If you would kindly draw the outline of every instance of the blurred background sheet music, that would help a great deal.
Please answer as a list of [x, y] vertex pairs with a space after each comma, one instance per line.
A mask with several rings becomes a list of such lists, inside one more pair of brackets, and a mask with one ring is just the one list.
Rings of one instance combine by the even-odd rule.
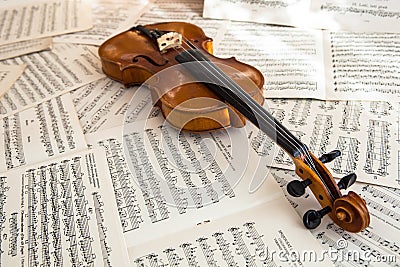
[[91, 10], [89, 6], [83, 4], [78, 1], [58, 0], [41, 0], [33, 3], [28, 1], [20, 1], [6, 2], [0, 6], [0, 17], [2, 18], [0, 26], [0, 45], [12, 43], [20, 41], [52, 36], [86, 29], [92, 27]]
[[23, 72], [26, 66], [27, 65], [4, 65], [0, 64], [0, 100], [4, 94], [10, 89], [12, 85], [20, 76]]
[[22, 41], [8, 44], [0, 45], [0, 60], [2, 60], [11, 58], [27, 54], [44, 50], [51, 49], [52, 45], [52, 38], [50, 37], [44, 37], [46, 38], [41, 38], [29, 40]]
[[150, 1], [146, 0], [93, 0], [95, 1], [86, 0], [87, 4], [91, 4], [93, 15], [93, 27], [90, 29], [55, 37], [55, 42], [79, 43], [84, 44], [100, 45], [112, 36], [118, 33], [129, 29], [134, 26], [134, 23], [141, 10]]
[[400, 32], [400, 1], [396, 0], [344, 0], [311, 0], [311, 13], [316, 15], [311, 26], [317, 28], [319, 27], [333, 30], [337, 30], [372, 32]]
[[276, 1], [270, 0], [263, 1], [242, 0], [205, 0], [203, 16], [208, 18], [225, 19], [292, 26], [301, 27], [308, 27], [320, 29], [377, 32], [400, 32], [400, 2], [396, 0], [389, 0], [385, 1], [375, 0], [283, 0]]

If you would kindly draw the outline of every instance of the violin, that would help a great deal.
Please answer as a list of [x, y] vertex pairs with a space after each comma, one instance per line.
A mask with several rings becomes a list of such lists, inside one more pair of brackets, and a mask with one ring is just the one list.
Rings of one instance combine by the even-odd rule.
[[[369, 226], [370, 218], [366, 203], [357, 193], [350, 191], [345, 196], [339, 191], [349, 188], [356, 180], [356, 174], [350, 174], [344, 177], [337, 183], [325, 165], [340, 155], [340, 151], [336, 150], [323, 155], [318, 158], [296, 137], [277, 120], [262, 106], [264, 100], [262, 92], [264, 83], [264, 78], [260, 71], [252, 66], [238, 61], [234, 58], [222, 59], [213, 55], [212, 39], [206, 36], [201, 28], [193, 24], [182, 22], [168, 22], [134, 27], [107, 40], [99, 48], [103, 71], [107, 76], [128, 86], [141, 84], [150, 78], [168, 69], [174, 69], [167, 75], [161, 75], [150, 87], [153, 96], [163, 115], [171, 125], [180, 129], [197, 132], [214, 130], [225, 127], [243, 127], [247, 119], [273, 140], [290, 156], [295, 165], [295, 172], [303, 180], [294, 180], [287, 184], [287, 192], [294, 197], [302, 196], [308, 186], [322, 208], [318, 210], [308, 210], [303, 217], [303, 222], [306, 228], [311, 229], [318, 227], [323, 216], [327, 215], [339, 226], [348, 232], [359, 232]], [[168, 90], [162, 89], [168, 86]]]

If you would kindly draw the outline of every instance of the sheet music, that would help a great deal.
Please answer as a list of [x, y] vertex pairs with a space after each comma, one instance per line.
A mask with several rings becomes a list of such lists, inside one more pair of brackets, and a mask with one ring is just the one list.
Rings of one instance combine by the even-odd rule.
[[139, 121], [135, 123], [98, 132], [86, 136], [89, 146], [99, 148], [106, 154], [107, 164], [113, 185], [121, 222], [128, 245], [138, 244], [145, 241], [161, 237], [167, 228], [172, 232], [189, 227], [200, 221], [220, 217], [226, 214], [245, 209], [271, 198], [275, 194], [270, 187], [266, 186], [255, 192], [249, 193], [249, 184], [252, 178], [254, 165], [258, 160], [249, 160], [245, 151], [234, 150], [241, 147], [236, 142], [246, 142], [245, 132], [232, 129], [229, 133], [220, 131], [201, 134], [179, 132], [164, 123], [164, 119], [154, 118], [146, 121]]
[[105, 76], [101, 70], [101, 64], [94, 47], [73, 45], [71, 44], [55, 44], [53, 50], [40, 52], [2, 61], [0, 63], [9, 65], [26, 64], [27, 66], [23, 74], [4, 97], [0, 100], [0, 118], [33, 106], [47, 99], [51, 98], [89, 83]]
[[[333, 266], [328, 257], [313, 261], [302, 256], [305, 250], [314, 251], [316, 255], [322, 255], [322, 251], [316, 241], [297, 219], [295, 213], [285, 199], [281, 197], [242, 212], [231, 215], [219, 220], [200, 223], [192, 228], [174, 235], [170, 235], [158, 240], [129, 248], [129, 253], [132, 266], [272, 266]], [[277, 187], [272, 183], [267, 186]], [[291, 259], [290, 255], [294, 255]]]
[[[370, 102], [354, 101], [320, 101], [304, 99], [291, 100], [285, 99], [278, 99], [274, 100], [267, 100], [266, 105], [271, 113], [290, 131], [309, 147], [311, 152], [318, 157], [335, 149], [341, 150], [342, 155], [329, 164], [334, 177], [341, 178], [347, 174], [353, 172], [357, 174], [357, 181], [400, 188], [400, 178], [398, 169], [399, 161], [397, 155], [399, 151], [399, 142], [398, 103], [394, 103], [375, 101]], [[261, 157], [270, 158], [266, 161], [275, 167], [286, 169], [295, 169], [292, 161], [284, 151], [272, 144], [271, 140], [250, 124], [248, 127], [253, 127], [254, 131], [249, 137], [252, 151]]]
[[372, 33], [332, 32], [317, 30], [309, 30], [249, 23], [243, 22], [232, 22], [224, 33], [215, 50], [215, 55], [222, 57], [229, 57], [234, 56], [239, 60], [254, 66], [260, 70], [265, 78], [265, 98], [313, 98], [325, 100], [366, 100], [399, 101], [399, 75], [400, 71], [399, 48], [394, 40], [400, 38], [398, 33]]
[[78, 115], [84, 134], [92, 133], [102, 129], [107, 129], [122, 125], [124, 121], [125, 112], [133, 94], [136, 92], [135, 88], [126, 88], [120, 83], [114, 81], [108, 78], [103, 78], [77, 89], [71, 93], [74, 105], [77, 111]]
[[400, 32], [400, 3], [395, 0], [388, 0], [384, 1], [378, 0], [311, 0], [310, 12], [317, 15], [313, 22], [313, 27], [318, 27], [336, 30], [379, 32]]
[[30, 40], [23, 41], [9, 44], [1, 45], [0, 48], [0, 60], [2, 60], [31, 53], [49, 49], [52, 47], [52, 39], [53, 38], [50, 37], [46, 38], [42, 38]]
[[327, 75], [326, 74], [327, 83], [326, 85], [327, 99], [338, 100], [342, 99], [351, 100], [367, 100], [400, 101], [400, 84], [399, 80], [400, 76], [400, 47], [396, 45], [397, 41], [400, 37], [399, 33], [363, 33], [341, 32], [324, 32], [324, 53], [326, 59], [325, 63]]
[[[334, 224], [328, 216], [324, 217], [320, 226], [312, 232], [326, 250], [331, 251], [330, 255], [336, 266], [398, 266], [400, 259], [400, 251], [399, 247], [400, 239], [400, 230], [399, 226], [400, 214], [400, 194], [399, 189], [385, 187], [381, 187], [369, 184], [356, 183], [350, 187], [350, 190], [357, 192], [361, 197], [365, 199], [371, 218], [370, 226], [361, 232], [356, 234], [346, 232]], [[286, 195], [286, 184], [294, 179], [298, 179], [292, 171], [286, 171], [274, 169], [271, 174], [284, 190], [286, 196], [298, 213], [301, 218], [308, 209], [316, 209], [319, 205], [309, 191], [302, 197], [296, 198]]]
[[204, 0], [204, 9], [203, 14], [205, 18], [224, 19], [240, 21], [247, 21], [283, 25], [300, 26], [299, 27], [309, 26], [310, 5], [312, 0], [277, 0], [279, 1], [271, 0]]
[[108, 176], [104, 176], [106, 163], [103, 154], [90, 151], [54, 161], [47, 161], [34, 166], [11, 171], [1, 174], [0, 183], [1, 197], [0, 206], [2, 217], [0, 225], [1, 236], [0, 243], [2, 251], [0, 260], [2, 266], [124, 266], [128, 266], [128, 256], [121, 229], [117, 220], [117, 212], [111, 188], [111, 181]]
[[400, 32], [399, 20], [400, 18], [400, 3], [395, 0], [387, 0], [383, 1], [377, 0], [285, 0], [274, 1], [270, 0], [265, 1], [257, 0], [205, 0], [203, 14], [205, 18], [224, 19], [273, 24], [321, 29], [367, 32]]
[[0, 8], [0, 16], [2, 19], [0, 23], [0, 45], [2, 45], [27, 40], [34, 39], [87, 29], [92, 26], [91, 15], [91, 11], [90, 7], [76, 0], [71, 1], [61, 0], [41, 0], [34, 3], [27, 1], [16, 1], [4, 3]]
[[3, 140], [0, 143], [0, 172], [31, 164], [36, 163], [52, 158], [58, 157], [76, 151], [82, 150], [86, 148], [86, 142], [70, 96], [66, 94], [46, 101], [24, 111], [5, 117], [0, 120], [0, 132]]
[[94, 1], [85, 1], [91, 4], [93, 15], [93, 27], [88, 30], [59, 36], [54, 39], [57, 42], [79, 43], [84, 44], [100, 45], [112, 36], [120, 32], [125, 31], [134, 26], [134, 22], [141, 9], [149, 2], [146, 0], [98, 0]]
[[175, 1], [171, 0], [156, 0], [148, 5], [143, 9], [135, 24], [142, 24], [140, 25], [153, 24], [158, 22], [173, 21], [183, 21], [192, 23], [201, 27], [208, 37], [212, 37], [214, 41], [217, 45], [224, 32], [227, 25], [227, 21], [215, 20], [206, 20], [202, 17], [203, 1], [193, 0], [179, 0]]
[[24, 70], [26, 66], [27, 65], [4, 65], [0, 64], [0, 100], [4, 94], [8, 92], [8, 91], [16, 80], [20, 77]]
[[303, 98], [320, 98], [325, 96], [325, 83], [323, 63], [323, 39], [322, 32], [318, 30], [311, 30], [272, 26], [249, 23], [232, 22], [229, 26], [222, 39], [215, 51], [216, 56], [224, 58], [234, 56], [239, 60], [255, 67], [261, 71], [265, 78], [265, 96], [269, 98], [277, 97], [281, 98], [284, 96], [292, 98], [300, 97]]

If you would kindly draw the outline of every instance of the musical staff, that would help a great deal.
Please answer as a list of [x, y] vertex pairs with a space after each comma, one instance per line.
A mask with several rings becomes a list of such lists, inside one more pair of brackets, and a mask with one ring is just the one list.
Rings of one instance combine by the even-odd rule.
[[295, 100], [295, 103], [293, 108], [291, 111], [289, 121], [288, 119], [289, 124], [302, 126], [306, 124], [306, 120], [309, 115], [311, 106], [311, 100]]
[[352, 101], [346, 101], [346, 104], [344, 104], [343, 114], [339, 128], [344, 131], [356, 132], [360, 130], [360, 123], [361, 107], [360, 103], [359, 103]]
[[111, 176], [111, 180], [113, 184], [114, 192], [120, 219], [124, 232], [130, 231], [138, 228], [143, 221], [141, 214], [141, 210], [137, 202], [136, 189], [132, 182], [132, 175], [128, 167], [123, 152], [122, 145], [117, 139], [108, 139], [99, 142], [99, 145], [104, 148], [107, 159], [108, 168]]
[[[320, 249], [314, 245], [316, 241], [312, 236], [304, 235], [302, 240], [295, 238], [294, 233], [300, 229], [294, 225], [290, 226], [298, 229], [289, 230], [287, 225], [278, 223], [284, 217], [289, 217], [296, 214], [276, 213], [280, 218], [267, 218], [259, 213], [266, 208], [282, 210], [282, 205], [289, 205], [280, 197], [271, 203], [267, 202], [251, 209], [212, 221], [189, 228], [176, 234], [167, 236], [139, 245], [130, 248], [131, 262], [139, 266], [174, 266], [178, 264], [188, 266], [263, 266], [267, 267], [290, 266], [289, 261], [284, 255], [290, 255], [291, 251], [302, 251], [301, 242], [304, 246], [304, 239], [309, 240], [309, 246], [315, 247], [317, 253]], [[303, 264], [319, 266], [312, 262], [303, 263], [299, 258], [297, 262], [301, 267]], [[327, 260], [321, 259], [322, 264], [329, 265]], [[280, 251], [281, 257], [276, 256]], [[270, 183], [274, 187], [279, 190], [276, 186]]]
[[[8, 177], [0, 176], [0, 261], [1, 263], [2, 255], [5, 250], [3, 247], [3, 236], [4, 228], [6, 228], [2, 225], [5, 223], [6, 219], [4, 207], [7, 200], [7, 196], [6, 192], [10, 189], [6, 185], [7, 182], [6, 179]], [[11, 247], [10, 251], [11, 255], [15, 255], [16, 253], [16, 245], [17, 239], [16, 241], [17, 236], [16, 223], [17, 223], [15, 213], [14, 213], [10, 219], [11, 230], [12, 229], [10, 238], [11, 242], [10, 243]]]
[[[7, 224], [1, 225], [6, 232], [10, 234], [9, 238], [2, 240], [2, 265], [13, 266], [24, 258], [24, 264], [31, 266], [41, 265], [46, 266], [55, 266], [69, 265], [73, 266], [105, 264], [110, 265], [127, 262], [122, 250], [112, 249], [123, 242], [122, 232], [114, 228], [111, 236], [108, 231], [115, 221], [114, 211], [116, 211], [113, 202], [105, 203], [102, 198], [112, 196], [111, 181], [106, 179], [99, 169], [106, 160], [100, 158], [92, 153], [88, 152], [68, 158], [62, 158], [56, 161], [43, 163], [29, 167], [16, 169], [7, 173], [3, 180], [0, 179], [0, 189], [4, 192], [8, 191], [8, 187], [15, 192], [20, 192], [20, 194], [7, 195], [7, 204], [3, 209], [3, 215]], [[89, 178], [99, 180], [98, 187], [89, 182]], [[101, 177], [88, 173], [94, 169], [94, 173], [100, 173]], [[1, 183], [7, 179], [7, 184]]]
[[321, 155], [327, 152], [326, 148], [330, 143], [331, 136], [333, 127], [332, 116], [333, 115], [317, 114], [316, 118], [314, 122], [314, 126], [313, 131], [310, 138], [310, 147], [311, 151], [312, 151], [318, 155]]
[[[0, 157], [0, 171], [10, 170], [19, 167], [39, 162], [48, 159], [74, 152], [86, 148], [86, 142], [82, 132], [75, 130], [80, 128], [79, 122], [75, 115], [75, 111], [71, 99], [69, 95], [62, 95], [43, 102], [31, 108], [15, 114], [5, 117], [0, 120], [0, 130], [3, 134], [3, 143], [6, 148]], [[27, 148], [35, 148], [35, 153], [28, 153]], [[32, 129], [37, 129], [37, 135]]]
[[333, 163], [333, 169], [332, 167], [333, 172], [340, 174], [347, 174], [355, 171], [356, 170], [360, 152], [359, 150], [360, 142], [356, 138], [341, 136], [339, 136], [337, 143], [336, 148], [341, 151], [341, 156], [336, 159]]
[[384, 116], [388, 116], [392, 111], [393, 110], [393, 106], [391, 103], [382, 101], [372, 101], [370, 104], [370, 112], [373, 114]]
[[[159, 186], [160, 182], [155, 175], [148, 156], [147, 155], [143, 139], [138, 133], [124, 134], [124, 142], [126, 142], [129, 155], [132, 161], [134, 173], [145, 201], [145, 204], [152, 222], [153, 223], [169, 218], [169, 209], [166, 204], [166, 201]], [[148, 132], [149, 139], [153, 149], [158, 149], [158, 143], [154, 138], [153, 134]]]
[[381, 176], [385, 176], [389, 174], [388, 169], [391, 147], [389, 143], [388, 137], [390, 136], [389, 127], [390, 123], [384, 121], [374, 120], [370, 120], [369, 122], [366, 161], [364, 166], [364, 170], [369, 173]]
[[[75, 45], [63, 44], [54, 44], [52, 51], [44, 51], [2, 61], [2, 64], [11, 65], [17, 65], [26, 64], [25, 70], [19, 79], [13, 85], [0, 101], [1, 105], [0, 113], [0, 117], [8, 116], [34, 106], [49, 98], [58, 96], [61, 94], [77, 88], [102, 77], [100, 66], [97, 59], [96, 54], [92, 52], [90, 48]], [[73, 55], [80, 55], [79, 59], [73, 56]], [[94, 66], [91, 62], [97, 63]], [[79, 77], [75, 74], [79, 72]]]

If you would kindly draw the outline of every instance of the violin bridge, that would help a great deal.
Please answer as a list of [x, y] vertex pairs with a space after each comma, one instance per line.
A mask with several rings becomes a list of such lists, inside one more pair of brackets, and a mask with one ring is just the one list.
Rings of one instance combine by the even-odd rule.
[[157, 42], [160, 53], [164, 53], [167, 52], [168, 49], [173, 48], [180, 47], [182, 43], [182, 36], [180, 33], [176, 32], [168, 32], [161, 35], [161, 36], [157, 38]]

